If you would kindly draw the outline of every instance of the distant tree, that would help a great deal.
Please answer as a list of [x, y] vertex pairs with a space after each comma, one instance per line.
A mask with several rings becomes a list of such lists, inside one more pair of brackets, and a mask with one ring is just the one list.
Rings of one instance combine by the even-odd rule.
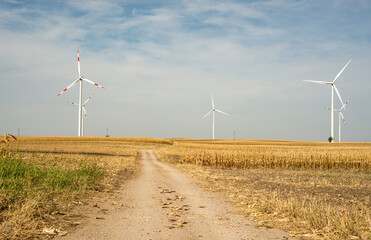
[[333, 141], [333, 137], [329, 136], [331, 137], [328, 137], [328, 141], [331, 143]]

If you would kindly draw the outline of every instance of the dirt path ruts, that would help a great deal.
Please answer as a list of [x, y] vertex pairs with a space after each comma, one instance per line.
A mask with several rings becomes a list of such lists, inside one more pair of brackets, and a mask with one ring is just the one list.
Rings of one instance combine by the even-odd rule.
[[215, 194], [203, 191], [190, 181], [188, 176], [165, 164], [158, 161], [152, 150], [143, 150], [141, 159], [142, 169], [137, 177], [128, 181], [123, 188], [116, 194], [116, 198], [96, 206], [99, 211], [84, 225], [60, 239], [158, 239], [282, 239], [294, 239], [282, 230], [261, 228], [256, 227], [245, 218], [232, 212], [235, 209]]

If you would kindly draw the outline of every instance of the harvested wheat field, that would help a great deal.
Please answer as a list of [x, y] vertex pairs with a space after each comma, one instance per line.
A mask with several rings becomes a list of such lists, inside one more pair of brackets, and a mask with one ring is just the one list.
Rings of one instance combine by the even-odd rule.
[[15, 140], [9, 137], [1, 146], [0, 177], [0, 235], [2, 239], [123, 239], [370, 239], [371, 147], [370, 143], [352, 143], [330, 144], [326, 143], [264, 140], [213, 140], [129, 138], [77, 137], [21, 137]]
[[159, 158], [174, 165], [193, 176], [206, 189], [221, 193], [238, 207], [239, 211], [262, 226], [271, 227], [277, 227], [289, 232], [294, 236], [305, 239], [371, 239], [371, 204], [370, 200], [371, 192], [371, 143], [332, 143], [264, 140], [192, 140], [180, 139], [174, 146], [158, 151]]

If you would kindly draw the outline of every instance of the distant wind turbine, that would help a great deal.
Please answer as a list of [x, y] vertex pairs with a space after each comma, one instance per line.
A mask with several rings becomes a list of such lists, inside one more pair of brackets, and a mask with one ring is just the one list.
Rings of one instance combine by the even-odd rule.
[[212, 113], [213, 124], [212, 125], [212, 139], [215, 139], [215, 112], [218, 112], [226, 115], [230, 115], [222, 111], [215, 108], [214, 103], [213, 96], [211, 96], [212, 103], [212, 107], [211, 111], [206, 114], [206, 115], [201, 118], [202, 119], [206, 118], [206, 117]]
[[[335, 112], [338, 112], [339, 116], [339, 130], [338, 135], [339, 133], [339, 138], [338, 142], [341, 142], [341, 122], [342, 120], [345, 126], [346, 124], [346, 122], [344, 117], [341, 111], [345, 109], [345, 107], [350, 101], [350, 99], [348, 99], [344, 105], [339, 109], [334, 109]], [[324, 109], [331, 110], [331, 108], [330, 108], [326, 108]]]
[[[82, 105], [82, 109], [86, 120], [87, 120], [87, 116], [86, 112], [85, 105], [93, 96], [95, 94], [92, 94]], [[82, 119], [81, 132], [81, 136], [84, 136], [84, 122]], [[70, 104], [74, 105], [79, 106], [79, 104], [74, 102], [67, 102]]]
[[62, 94], [77, 83], [80, 82], [79, 102], [79, 109], [78, 128], [78, 136], [82, 136], [82, 113], [83, 110], [82, 109], [83, 106], [82, 101], [82, 85], [83, 81], [87, 82], [96, 86], [100, 87], [104, 89], [104, 87], [85, 78], [81, 76], [80, 67], [79, 50], [77, 50], [78, 69], [79, 78], [75, 80], [75, 81], [57, 95], [59, 96]]
[[337, 80], [342, 73], [351, 61], [351, 58], [346, 65], [343, 68], [336, 76], [332, 82], [319, 81], [307, 80], [303, 80], [303, 81], [316, 83], [323, 84], [331, 85], [331, 130], [330, 135], [333, 140], [334, 134], [334, 88], [339, 98], [342, 105], [343, 107], [344, 103], [342, 101], [340, 94], [338, 90], [335, 85], [336, 80]]

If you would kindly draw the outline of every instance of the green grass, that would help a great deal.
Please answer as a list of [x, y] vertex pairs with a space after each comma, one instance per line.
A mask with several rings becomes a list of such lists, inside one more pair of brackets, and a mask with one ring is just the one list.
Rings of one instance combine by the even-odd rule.
[[47, 167], [41, 168], [29, 163], [24, 162], [15, 154], [11, 154], [4, 158], [0, 156], [0, 209], [8, 208], [12, 204], [41, 193], [52, 194], [52, 193], [76, 191], [80, 192], [92, 186], [102, 175], [102, 170], [95, 165], [84, 164], [80, 164], [78, 168], [74, 169], [62, 169], [54, 167]]

